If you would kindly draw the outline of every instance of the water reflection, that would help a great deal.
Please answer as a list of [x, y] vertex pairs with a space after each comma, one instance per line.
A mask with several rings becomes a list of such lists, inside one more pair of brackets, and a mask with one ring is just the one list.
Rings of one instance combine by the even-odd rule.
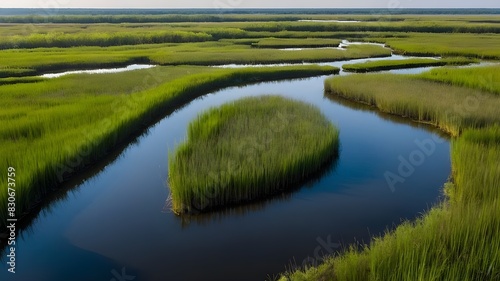
[[333, 102], [347, 107], [361, 111], [368, 112], [375, 114], [384, 120], [395, 123], [400, 124], [404, 124], [413, 128], [424, 128], [429, 131], [445, 139], [449, 139], [449, 135], [444, 131], [432, 125], [425, 123], [411, 122], [406, 118], [396, 115], [382, 112], [373, 106], [349, 100], [331, 93], [326, 93], [325, 91], [324, 98], [329, 100]]
[[[177, 216], [183, 228], [189, 227], [189, 225], [193, 223], [205, 225], [215, 222], [219, 222], [225, 218], [230, 217], [234, 218], [243, 216], [249, 213], [257, 211], [264, 210], [267, 205], [280, 202], [284, 202], [291, 199], [293, 193], [303, 188], [313, 188], [324, 177], [334, 172], [338, 162], [339, 150], [333, 157], [329, 159], [321, 169], [312, 174], [306, 179], [291, 186], [286, 190], [281, 191], [274, 195], [244, 203], [240, 203], [232, 206], [226, 206], [222, 208], [214, 209], [198, 214], [184, 214]], [[167, 199], [164, 211], [170, 211], [170, 204]]]
[[40, 77], [45, 78], [57, 78], [65, 75], [76, 74], [97, 74], [112, 73], [116, 73], [135, 70], [151, 68], [157, 66], [155, 65], [137, 64], [133, 64], [125, 67], [119, 68], [96, 69], [90, 70], [81, 70], [69, 71], [58, 73], [50, 73], [41, 75]]

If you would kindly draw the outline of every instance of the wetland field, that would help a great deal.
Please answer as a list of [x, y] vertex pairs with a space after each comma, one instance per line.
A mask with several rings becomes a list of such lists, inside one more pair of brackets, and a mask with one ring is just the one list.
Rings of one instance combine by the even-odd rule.
[[243, 280], [362, 280], [500, 280], [500, 9], [409, 10], [392, 13], [387, 10], [328, 10], [274, 9], [225, 11], [213, 10], [63, 10], [49, 16], [36, 9], [0, 9], [0, 280], [72, 280]]

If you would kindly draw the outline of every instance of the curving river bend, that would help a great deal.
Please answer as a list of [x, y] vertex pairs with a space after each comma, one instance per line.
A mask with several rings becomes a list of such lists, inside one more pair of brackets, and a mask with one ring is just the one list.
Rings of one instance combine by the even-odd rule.
[[[320, 263], [321, 256], [341, 249], [342, 245], [357, 242], [368, 242], [371, 236], [380, 234], [400, 223], [402, 219], [414, 219], [440, 199], [442, 187], [450, 173], [449, 140], [437, 131], [425, 125], [411, 123], [403, 119], [375, 112], [369, 108], [324, 95], [322, 77], [259, 84], [229, 88], [205, 95], [161, 120], [104, 165], [89, 173], [69, 187], [69, 191], [43, 209], [25, 230], [20, 233], [16, 250], [17, 274], [7, 273], [7, 266], [3, 260], [0, 269], [1, 280], [133, 280], [261, 280], [285, 270], [285, 266]], [[168, 195], [167, 177], [168, 169], [167, 155], [185, 136], [187, 125], [200, 111], [243, 97], [264, 94], [277, 94], [314, 104], [340, 129], [340, 155], [334, 166], [317, 179], [286, 195], [249, 205], [199, 217], [180, 218], [169, 212], [165, 205]], [[388, 183], [386, 177], [390, 172], [404, 179], [392, 185]]]

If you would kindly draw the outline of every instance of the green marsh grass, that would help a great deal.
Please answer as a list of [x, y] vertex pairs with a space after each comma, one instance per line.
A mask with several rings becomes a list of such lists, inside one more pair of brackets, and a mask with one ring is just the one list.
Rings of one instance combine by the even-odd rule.
[[169, 183], [172, 200], [172, 209], [177, 213], [190, 213], [218, 208], [234, 204], [263, 198], [289, 189], [318, 170], [336, 155], [338, 150], [338, 131], [316, 108], [311, 105], [277, 96], [258, 97], [246, 98], [211, 109], [199, 115], [189, 126], [186, 141], [178, 146], [174, 153], [169, 153]]
[[[296, 78], [336, 73], [338, 69], [331, 67], [305, 66], [241, 69], [223, 69], [204, 67], [183, 66], [179, 67], [164, 67], [111, 74], [92, 75], [86, 74], [72, 75], [40, 82], [0, 86], [0, 94], [2, 101], [0, 136], [0, 163], [2, 167], [14, 166], [18, 171], [22, 171], [22, 177], [17, 178], [17, 193], [16, 200], [19, 214], [26, 212], [53, 190], [67, 177], [100, 160], [116, 146], [129, 140], [135, 134], [139, 133], [151, 122], [195, 98], [209, 91], [228, 86], [261, 81]], [[4, 226], [7, 207], [6, 192], [0, 192], [0, 225]], [[7, 187], [5, 175], [1, 175], [0, 182], [3, 191]]]
[[291, 39], [283, 38], [266, 38], [258, 41], [252, 45], [259, 48], [284, 48], [293, 47], [297, 48], [302, 47], [311, 47], [309, 48], [318, 47], [337, 47], [342, 41], [338, 39], [332, 39], [310, 38]]
[[230, 64], [234, 63], [239, 64], [282, 63], [322, 62], [371, 57], [387, 57], [391, 54], [390, 50], [378, 46], [368, 45], [354, 45], [350, 46], [344, 50], [318, 49], [304, 50], [293, 52], [284, 51], [276, 49], [258, 48], [252, 48], [249, 46], [239, 45], [237, 49], [235, 46], [229, 46], [222, 48], [204, 48], [196, 51], [184, 52], [181, 51], [168, 53], [166, 52], [159, 52], [148, 57], [154, 62], [167, 65], [189, 64], [196, 65], [215, 65]]
[[[336, 256], [327, 258], [321, 266], [284, 273], [280, 280], [312, 280], [372, 281], [383, 280], [393, 281], [406, 280], [480, 280], [491, 281], [500, 280], [500, 203], [500, 117], [498, 113], [499, 97], [494, 91], [480, 83], [467, 83], [473, 79], [469, 75], [476, 76], [490, 70], [479, 67], [467, 69], [435, 70], [439, 75], [434, 82], [426, 80], [427, 74], [409, 76], [381, 75], [356, 75], [325, 80], [325, 91], [347, 99], [376, 106], [379, 110], [423, 121], [430, 121], [438, 127], [455, 135], [451, 146], [452, 178], [445, 186], [446, 201], [434, 207], [414, 222], [405, 222], [381, 237], [374, 238], [365, 248], [351, 247]], [[476, 106], [468, 108], [464, 103], [471, 96]]]
[[456, 58], [434, 59], [416, 58], [411, 59], [393, 60], [369, 61], [363, 63], [347, 64], [343, 65], [343, 70], [350, 72], [368, 72], [386, 70], [396, 69], [411, 68], [431, 66], [458, 65], [465, 65], [477, 62], [479, 61], [468, 58]]
[[44, 79], [46, 78], [26, 76], [28, 77], [16, 77], [4, 78], [0, 78], [0, 85], [4, 85], [22, 83], [33, 83], [40, 82], [46, 80]]
[[445, 57], [452, 56], [459, 56], [472, 57], [484, 59], [500, 59], [500, 49], [496, 46], [500, 46], [500, 35], [491, 33], [480, 34], [472, 33], [454, 33], [445, 35], [432, 33], [411, 33], [404, 37], [400, 37], [373, 39], [372, 40], [385, 44], [394, 49], [395, 53], [408, 55], [425, 56], [441, 56]]
[[433, 124], [455, 136], [460, 134], [461, 130], [468, 128], [480, 128], [500, 121], [498, 110], [500, 106], [500, 99], [496, 96], [484, 91], [425, 80], [415, 76], [390, 74], [367, 74], [365, 75], [354, 75], [330, 78], [325, 81], [325, 92], [332, 94], [354, 101], [368, 104], [376, 107], [381, 111], [410, 118], [414, 120]]
[[463, 86], [481, 90], [497, 94], [500, 94], [500, 64], [494, 64], [496, 65], [491, 65], [479, 67], [463, 68], [443, 68], [433, 69], [430, 71], [422, 73], [419, 77], [433, 81], [444, 82], [452, 85]]
[[[74, 16], [0, 18], [4, 22], [31, 22], [36, 24], [6, 24], [0, 30], [0, 41], [7, 50], [0, 50], [0, 76], [4, 84], [19, 83], [15, 85], [0, 85], [2, 108], [0, 112], [0, 162], [3, 167], [12, 165], [24, 175], [19, 179], [17, 198], [20, 213], [27, 211], [59, 184], [60, 165], [66, 165], [70, 174], [98, 161], [119, 143], [128, 141], [131, 135], [143, 129], [146, 124], [211, 89], [249, 82], [331, 73], [332, 69], [306, 67], [266, 70], [222, 70], [200, 67], [164, 67], [127, 73], [98, 75], [74, 75], [46, 81], [20, 77], [55, 71], [121, 66], [133, 63], [180, 64], [270, 63], [336, 60], [354, 58], [389, 56], [387, 49], [352, 46], [344, 53], [334, 52], [303, 51], [290, 53], [254, 48], [249, 45], [268, 37], [288, 39], [299, 38], [349, 39], [386, 43], [398, 53], [431, 56], [461, 56], [478, 58], [499, 59], [498, 16], [386, 15], [301, 15], [301, 19], [335, 19], [368, 21], [363, 23], [326, 23], [296, 22], [295, 16], [241, 15], [205, 16], [105, 16], [100, 17], [82, 17]], [[368, 76], [339, 81], [324, 87], [338, 87], [346, 98], [376, 106], [384, 111], [435, 124], [454, 135], [461, 135], [452, 145], [453, 181], [444, 188], [450, 200], [435, 207], [420, 220], [402, 225], [398, 229], [375, 241], [363, 251], [351, 250], [317, 268], [290, 274], [291, 280], [499, 280], [499, 207], [498, 129], [490, 124], [498, 124], [498, 67], [458, 69], [442, 68], [414, 77]], [[146, 41], [162, 33], [190, 34], [197, 43], [160, 43], [168, 39]], [[0, 229], [5, 221], [6, 192], [0, 192]], [[85, 24], [46, 24], [44, 20], [58, 22], [85, 22]], [[78, 47], [92, 44], [118, 46], [102, 47]], [[6, 179], [4, 173], [0, 177], [0, 186], [5, 187]], [[119, 24], [87, 24], [94, 21]], [[275, 20], [280, 22], [257, 22], [262, 20]], [[155, 44], [126, 45], [147, 42]], [[27, 49], [36, 46], [51, 47]], [[485, 127], [478, 130], [468, 127]]]

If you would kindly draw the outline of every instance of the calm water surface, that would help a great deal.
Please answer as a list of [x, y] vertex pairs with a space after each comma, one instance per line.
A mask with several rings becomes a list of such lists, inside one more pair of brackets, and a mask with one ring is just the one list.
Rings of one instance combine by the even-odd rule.
[[65, 75], [74, 74], [94, 74], [115, 73], [129, 71], [141, 69], [145, 69], [155, 67], [155, 65], [139, 64], [133, 64], [125, 67], [119, 68], [109, 68], [101, 69], [85, 70], [81, 70], [69, 71], [57, 73], [50, 73], [41, 75], [40, 77], [45, 78], [57, 78]]
[[[226, 89], [200, 97], [157, 123], [99, 171], [70, 189], [66, 196], [44, 208], [30, 226], [19, 234], [16, 254], [17, 260], [16, 275], [8, 274], [5, 262], [0, 266], [0, 280], [122, 280], [123, 276], [137, 280], [265, 280], [266, 276], [281, 273], [289, 263], [304, 264], [319, 260], [320, 256], [339, 249], [337, 243], [342, 244], [365, 241], [406, 219], [413, 219], [438, 201], [450, 171], [449, 143], [447, 138], [423, 125], [418, 125], [326, 96], [323, 90], [324, 77], [252, 85]], [[200, 217], [182, 218], [176, 216], [164, 207], [170, 190], [166, 184], [168, 169], [167, 154], [185, 138], [187, 124], [201, 111], [239, 98], [264, 94], [277, 94], [314, 104], [340, 129], [341, 146], [339, 159], [320, 179], [305, 185], [296, 191], [269, 200]], [[413, 171], [402, 176], [403, 181], [390, 188], [384, 175], [389, 172], [401, 176], [397, 169], [403, 161], [411, 164]], [[417, 142], [427, 142], [432, 151], [426, 154], [418, 147]]]

